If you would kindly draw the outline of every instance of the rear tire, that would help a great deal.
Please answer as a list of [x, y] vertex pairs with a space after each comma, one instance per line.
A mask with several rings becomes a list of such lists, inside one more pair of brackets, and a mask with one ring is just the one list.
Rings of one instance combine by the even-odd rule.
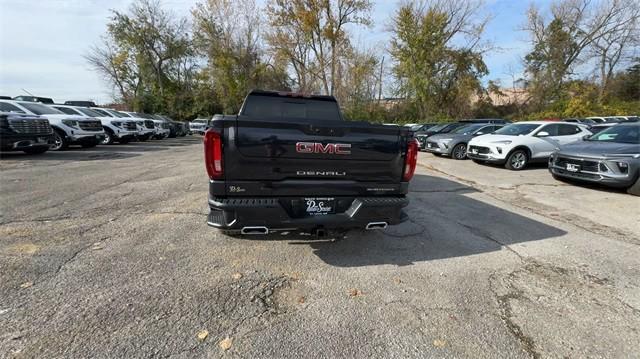
[[505, 168], [512, 170], [517, 171], [524, 169], [528, 164], [529, 158], [527, 151], [520, 149], [514, 151], [509, 155], [505, 164]]
[[453, 148], [451, 153], [451, 157], [456, 160], [463, 160], [467, 158], [466, 149], [467, 148], [466, 144], [462, 143], [457, 145]]
[[46, 152], [50, 149], [46, 147], [38, 147], [40, 148], [35, 148], [25, 149], [22, 151], [29, 155], [41, 154]]

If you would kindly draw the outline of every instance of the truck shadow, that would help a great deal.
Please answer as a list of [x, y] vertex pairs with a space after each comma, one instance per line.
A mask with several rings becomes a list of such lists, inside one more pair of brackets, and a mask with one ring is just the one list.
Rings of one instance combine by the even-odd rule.
[[369, 231], [351, 232], [345, 240], [331, 243], [327, 242], [309, 242], [314, 254], [328, 264], [340, 267], [354, 267], [389, 264], [400, 266], [410, 265], [417, 262], [467, 256], [501, 250], [505, 246], [548, 239], [564, 235], [567, 232], [554, 227], [475, 199], [467, 195], [479, 192], [471, 187], [442, 178], [417, 174], [412, 182], [410, 193], [411, 204], [405, 209], [411, 220], [400, 225], [390, 227], [383, 231]]

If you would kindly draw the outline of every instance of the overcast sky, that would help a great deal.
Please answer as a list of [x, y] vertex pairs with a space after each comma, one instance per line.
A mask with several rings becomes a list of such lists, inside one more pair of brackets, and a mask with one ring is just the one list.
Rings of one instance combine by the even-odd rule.
[[[105, 32], [110, 9], [125, 11], [132, 0], [43, 0], [37, 1], [11, 0], [0, 0], [0, 89], [0, 95], [14, 96], [25, 94], [24, 89], [38, 96], [52, 97], [57, 103], [72, 99], [81, 100], [91, 99], [99, 103], [110, 102], [112, 93], [108, 84], [90, 68], [82, 57], [92, 45], [98, 43]], [[525, 22], [525, 12], [530, 3], [522, 0], [489, 0], [486, 9], [493, 17], [484, 37], [503, 50], [493, 52], [485, 58], [491, 74], [486, 79], [501, 79], [504, 85], [511, 86], [510, 67], [521, 72], [520, 60], [528, 47], [525, 34], [517, 29]], [[396, 1], [378, 0], [374, 6], [372, 17], [374, 24], [373, 28], [359, 31], [355, 34], [356, 45], [370, 48], [383, 49], [388, 45], [389, 34], [386, 30], [391, 17], [398, 5]], [[162, 0], [162, 4], [178, 16], [186, 16], [198, 0]]]

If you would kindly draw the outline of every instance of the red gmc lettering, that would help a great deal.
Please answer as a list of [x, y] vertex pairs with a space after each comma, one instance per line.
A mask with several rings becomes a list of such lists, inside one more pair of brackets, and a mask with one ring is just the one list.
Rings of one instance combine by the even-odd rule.
[[302, 142], [297, 142], [296, 145], [296, 152], [301, 153], [320, 153], [335, 154], [346, 155], [351, 154], [351, 144], [339, 144], [331, 143], [324, 145], [322, 143]]

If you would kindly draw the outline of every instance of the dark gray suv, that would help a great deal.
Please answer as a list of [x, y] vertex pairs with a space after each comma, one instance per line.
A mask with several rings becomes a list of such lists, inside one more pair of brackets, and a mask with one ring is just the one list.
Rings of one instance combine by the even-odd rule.
[[549, 170], [555, 179], [571, 179], [580, 181], [600, 183], [612, 187], [625, 188], [629, 193], [640, 196], [640, 123], [621, 123], [613, 126], [581, 141], [563, 146], [549, 157]]

